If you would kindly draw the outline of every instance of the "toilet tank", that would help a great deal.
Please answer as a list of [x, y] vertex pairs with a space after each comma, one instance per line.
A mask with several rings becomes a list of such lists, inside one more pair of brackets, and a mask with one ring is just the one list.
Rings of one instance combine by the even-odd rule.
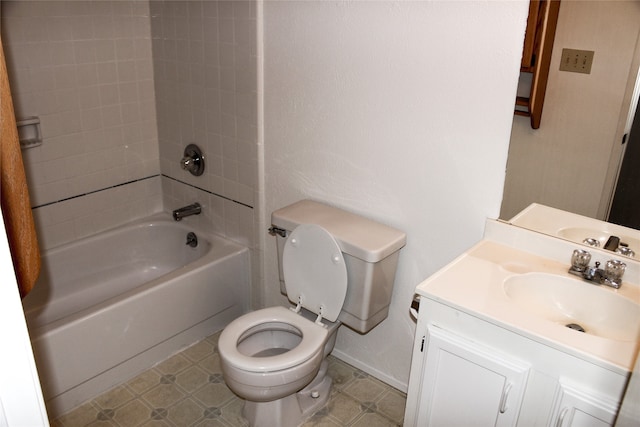
[[277, 240], [278, 259], [281, 293], [286, 294], [283, 276], [282, 256], [287, 236], [300, 224], [316, 224], [326, 229], [334, 238], [342, 250], [346, 266], [348, 279], [347, 294], [338, 320], [360, 333], [366, 333], [387, 317], [397, 265], [399, 250], [406, 244], [406, 234], [396, 229], [352, 213], [311, 200], [302, 200], [272, 213], [272, 222]]

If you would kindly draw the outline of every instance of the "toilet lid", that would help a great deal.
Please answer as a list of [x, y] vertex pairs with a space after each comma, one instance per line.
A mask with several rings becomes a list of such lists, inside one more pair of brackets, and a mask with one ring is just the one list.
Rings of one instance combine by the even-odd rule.
[[295, 228], [286, 241], [283, 254], [283, 273], [287, 294], [290, 300], [295, 303], [300, 302], [304, 308], [318, 314], [322, 311], [322, 317], [330, 321], [335, 322], [343, 306], [347, 290], [347, 272], [341, 248], [331, 234], [323, 228], [314, 224], [302, 224]]

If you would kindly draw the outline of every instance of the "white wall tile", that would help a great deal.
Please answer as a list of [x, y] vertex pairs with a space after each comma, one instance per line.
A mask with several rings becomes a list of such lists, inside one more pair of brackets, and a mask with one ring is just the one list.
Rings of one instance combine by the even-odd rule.
[[[163, 210], [162, 201], [161, 178], [157, 176], [130, 184], [101, 191], [37, 208], [33, 210], [41, 249], [45, 250], [131, 221]], [[97, 179], [99, 174], [94, 174]]]
[[[163, 207], [162, 197], [179, 204], [201, 197], [207, 207], [206, 218], [213, 230], [245, 243], [254, 241], [238, 219], [241, 212], [245, 222], [253, 220], [253, 209], [236, 202], [253, 206], [255, 193], [256, 91], [256, 72], [240, 73], [236, 66], [255, 67], [255, 2], [183, 1], [68, 1], [3, 2], [2, 28], [17, 114], [41, 116], [44, 145], [24, 156], [34, 206], [44, 206], [35, 210], [45, 248], [95, 232], [130, 217]], [[193, 177], [178, 167], [184, 146], [191, 141], [202, 145], [207, 157], [207, 171], [203, 177]], [[157, 174], [161, 171], [172, 178], [142, 180], [121, 188], [112, 186]], [[156, 192], [148, 201], [136, 190], [153, 181]], [[103, 206], [102, 212], [87, 212], [92, 206]], [[54, 203], [62, 198], [74, 201]], [[160, 181], [167, 187], [162, 193]], [[47, 211], [59, 212], [47, 217]]]
[[[158, 120], [160, 163], [162, 173], [167, 176], [163, 181], [165, 209], [171, 210], [196, 201], [203, 203], [203, 215], [195, 220], [202, 222], [215, 231], [251, 247], [254, 220], [253, 209], [255, 190], [256, 149], [257, 79], [251, 84], [244, 84], [245, 92], [237, 93], [236, 51], [248, 54], [243, 59], [243, 65], [256, 68], [255, 45], [255, 9], [252, 0], [234, 8], [234, 2], [194, 1], [179, 2], [157, 1], [151, 4], [153, 15], [151, 26], [154, 61], [155, 89]], [[204, 150], [206, 161], [205, 175], [194, 177], [182, 170], [178, 163], [185, 145], [194, 142]], [[250, 46], [246, 48], [236, 48], [236, 33], [241, 42]], [[247, 122], [249, 129], [238, 130]], [[244, 134], [245, 140], [240, 142], [237, 137]], [[241, 162], [243, 170], [241, 179], [239, 170]], [[253, 168], [255, 172], [249, 173], [247, 168]], [[245, 147], [253, 143], [254, 149]], [[237, 99], [242, 103], [238, 108]], [[204, 190], [194, 190], [194, 186]], [[241, 150], [239, 144], [245, 145]]]
[[[40, 116], [44, 140], [42, 146], [25, 151], [24, 158], [33, 206], [57, 206], [56, 209], [70, 209], [71, 221], [58, 229], [46, 227], [40, 231], [44, 242], [57, 243], [77, 235], [77, 230], [96, 232], [95, 224], [110, 224], [110, 220], [90, 221], [85, 219], [82, 226], [74, 227], [74, 211], [78, 216], [77, 203], [88, 196], [76, 197], [86, 193], [99, 194], [115, 185], [159, 174], [159, 157], [153, 83], [149, 5], [146, 1], [115, 2], [111, 1], [2, 1], [1, 26], [16, 112], [19, 117], [33, 115]], [[144, 147], [153, 147], [128, 158], [128, 146]], [[78, 202], [57, 204], [53, 202], [69, 198]], [[118, 210], [119, 202], [112, 198], [111, 206]], [[136, 212], [141, 209], [123, 208], [124, 212]], [[159, 203], [154, 201], [153, 206], [158, 209]]]

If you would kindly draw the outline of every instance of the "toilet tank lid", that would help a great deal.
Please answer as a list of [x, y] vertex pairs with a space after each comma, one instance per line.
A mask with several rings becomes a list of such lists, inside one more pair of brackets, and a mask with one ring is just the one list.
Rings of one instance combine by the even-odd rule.
[[399, 250], [406, 244], [406, 234], [396, 229], [358, 215], [318, 202], [310, 200], [302, 200], [293, 204], [274, 211], [271, 218], [273, 226], [291, 231], [301, 224], [316, 224], [328, 230], [339, 244], [343, 252], [367, 262], [377, 262]]

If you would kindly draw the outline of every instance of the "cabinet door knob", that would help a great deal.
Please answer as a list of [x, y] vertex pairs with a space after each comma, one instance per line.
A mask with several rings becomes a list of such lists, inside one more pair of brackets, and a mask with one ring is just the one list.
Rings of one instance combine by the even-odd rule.
[[508, 396], [510, 392], [512, 387], [512, 383], [509, 382], [505, 387], [502, 396], [500, 403], [500, 408], [499, 410], [501, 414], [506, 412], [507, 408], [508, 410], [507, 404]]
[[557, 420], [556, 425], [556, 427], [561, 427], [563, 423], [564, 419], [566, 415], [570, 408], [564, 407], [560, 413]]

